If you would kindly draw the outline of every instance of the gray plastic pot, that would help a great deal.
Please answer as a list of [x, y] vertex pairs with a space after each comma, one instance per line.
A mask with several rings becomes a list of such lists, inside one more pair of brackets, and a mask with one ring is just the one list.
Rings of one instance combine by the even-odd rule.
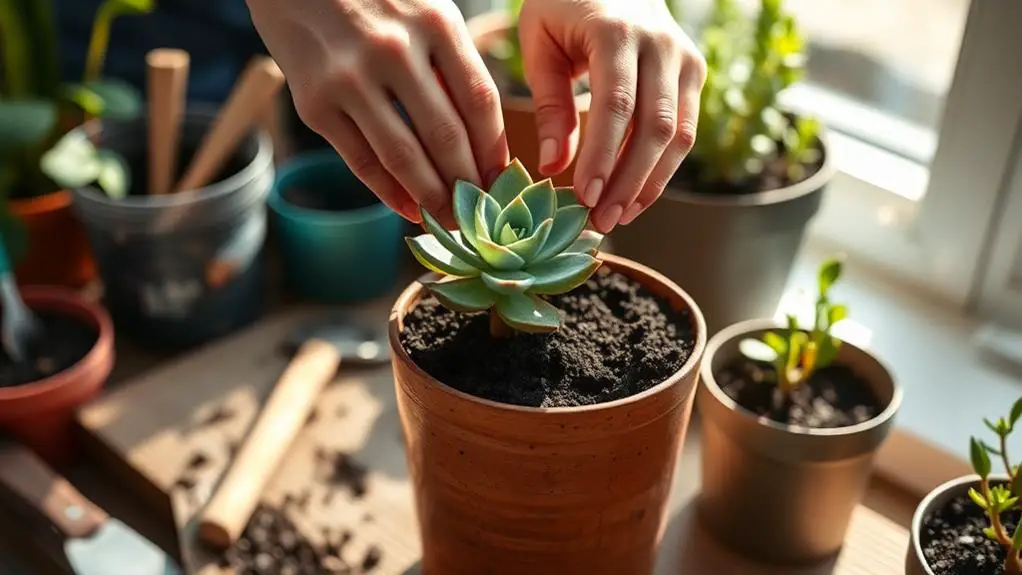
[[809, 565], [829, 560], [840, 551], [852, 514], [867, 487], [874, 464], [875, 454], [890, 432], [904, 392], [896, 385], [888, 369], [869, 353], [846, 342], [842, 345], [835, 363], [849, 366], [870, 384], [884, 408], [875, 418], [857, 425], [833, 429], [802, 429], [763, 420], [739, 405], [720, 388], [714, 375], [739, 356], [738, 342], [749, 337], [759, 338], [765, 331], [782, 327], [771, 319], [745, 321], [721, 330], [708, 342], [696, 402], [700, 413], [702, 452], [702, 490], [699, 506], [700, 516], [710, 532], [725, 545], [754, 560], [785, 565]]
[[[268, 136], [258, 131], [248, 134], [227, 162], [221, 177], [205, 188], [159, 196], [133, 195], [114, 201], [94, 186], [74, 190], [74, 207], [87, 229], [105, 290], [105, 302], [119, 328], [144, 344], [187, 348], [224, 335], [254, 321], [263, 313], [266, 283], [261, 252], [266, 233], [266, 199], [274, 178], [272, 145]], [[80, 128], [93, 135], [99, 146], [123, 153], [131, 167], [134, 186], [144, 186], [146, 180], [146, 121], [144, 116], [133, 120], [94, 122]], [[215, 112], [190, 110], [182, 122], [179, 168], [185, 167], [214, 119]]]
[[629, 225], [617, 226], [611, 234], [616, 253], [658, 270], [689, 292], [704, 311], [709, 334], [742, 320], [773, 316], [782, 296], [804, 238], [806, 228], [819, 209], [825, 188], [834, 175], [833, 161], [826, 145], [825, 135], [821, 133], [823, 144], [823, 165], [815, 174], [794, 186], [746, 195], [712, 195], [679, 188], [676, 183], [669, 184], [661, 198]]

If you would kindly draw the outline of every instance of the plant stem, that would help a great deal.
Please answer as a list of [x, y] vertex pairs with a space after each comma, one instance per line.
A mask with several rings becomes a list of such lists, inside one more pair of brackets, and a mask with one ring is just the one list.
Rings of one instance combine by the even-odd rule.
[[495, 339], [504, 339], [510, 337], [514, 333], [498, 314], [495, 308], [491, 308], [489, 314], [489, 329], [491, 337]]
[[1009, 485], [1013, 484], [1015, 475], [1010, 464], [1010, 459], [1007, 454], [1007, 448], [1006, 435], [1000, 435], [1000, 452], [1003, 463], [1005, 466], [1006, 472], [1009, 478]]
[[1009, 549], [1004, 564], [1004, 570], [1006, 574], [1015, 575], [1022, 574], [1022, 559], [1019, 558], [1019, 552]]
[[[1012, 550], [1013, 543], [1011, 538], [1007, 533], [1000, 519], [1000, 513], [994, 510], [988, 510], [988, 515], [991, 521], [991, 525], [993, 529], [998, 542], [1008, 550], [1008, 556], [1013, 555]], [[984, 478], [981, 481], [981, 488], [984, 496], [988, 502], [993, 500], [990, 490], [988, 479]]]

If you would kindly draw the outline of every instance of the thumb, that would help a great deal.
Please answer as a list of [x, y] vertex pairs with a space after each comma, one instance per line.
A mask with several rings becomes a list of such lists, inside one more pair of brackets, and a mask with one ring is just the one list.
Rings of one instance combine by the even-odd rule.
[[545, 34], [530, 36], [522, 28], [520, 36], [525, 76], [532, 95], [539, 142], [540, 158], [540, 171], [545, 177], [558, 174], [568, 167], [575, 155], [578, 141], [579, 115], [575, 105], [573, 86], [573, 66], [560, 47], [553, 44]]

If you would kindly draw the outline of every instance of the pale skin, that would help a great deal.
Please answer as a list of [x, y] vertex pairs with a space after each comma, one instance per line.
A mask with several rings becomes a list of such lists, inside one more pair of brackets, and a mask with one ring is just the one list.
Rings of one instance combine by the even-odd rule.
[[[496, 87], [472, 41], [459, 11], [451, 0], [247, 0], [257, 30], [286, 76], [301, 119], [333, 145], [355, 173], [384, 203], [411, 221], [420, 222], [420, 205], [453, 228], [450, 189], [457, 178], [485, 187], [510, 160]], [[601, 233], [631, 222], [655, 201], [694, 144], [700, 93], [707, 73], [704, 61], [693, 43], [672, 19], [664, 0], [526, 0], [518, 23], [526, 77], [535, 101], [543, 176], [560, 173], [578, 156], [573, 185], [581, 201], [592, 208], [591, 223]], [[571, 81], [588, 71], [592, 97], [585, 141], [580, 143]], [[394, 103], [402, 105], [412, 124], [405, 124]]]

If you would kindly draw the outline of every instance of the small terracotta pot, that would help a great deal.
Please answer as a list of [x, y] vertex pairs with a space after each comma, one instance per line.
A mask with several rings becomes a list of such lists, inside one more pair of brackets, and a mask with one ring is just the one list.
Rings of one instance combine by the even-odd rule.
[[682, 368], [656, 387], [622, 400], [576, 408], [534, 408], [497, 403], [462, 393], [429, 376], [414, 363], [399, 342], [404, 318], [423, 292], [420, 283], [414, 283], [401, 294], [391, 313], [389, 333], [399, 408], [423, 545], [423, 575], [561, 575], [572, 573], [591, 575], [647, 575], [652, 572], [675, 467], [690, 416], [698, 370], [706, 340], [705, 325], [700, 310], [684, 291], [655, 271], [625, 259], [604, 254], [605, 265], [642, 283], [677, 309], [689, 308], [696, 338], [692, 355]]
[[76, 288], [82, 287], [95, 277], [96, 270], [85, 229], [71, 209], [71, 194], [64, 189], [53, 193], [31, 198], [11, 200], [11, 211], [27, 226], [28, 240], [27, 252], [14, 272], [19, 285], [55, 285]]
[[[506, 135], [511, 157], [519, 159], [531, 174], [540, 174], [539, 155], [539, 140], [533, 102], [530, 98], [501, 93], [501, 101]], [[496, 10], [471, 18], [467, 24], [470, 33], [479, 52], [485, 53], [498, 41], [505, 37], [512, 28], [512, 20], [510, 14], [503, 10]], [[590, 95], [586, 93], [575, 97], [575, 104], [579, 114], [579, 142], [584, 142], [585, 127], [590, 104]], [[561, 173], [551, 177], [555, 186], [572, 186], [576, 159]]]
[[14, 436], [55, 466], [63, 466], [71, 461], [75, 452], [74, 418], [77, 408], [95, 397], [101, 390], [111, 372], [115, 358], [113, 326], [109, 315], [102, 307], [84, 300], [71, 290], [48, 286], [29, 286], [21, 289], [26, 304], [33, 310], [46, 310], [70, 316], [89, 324], [98, 330], [98, 338], [92, 349], [77, 363], [68, 369], [42, 380], [15, 387], [0, 388], [0, 430]]
[[[979, 475], [968, 475], [948, 481], [931, 491], [916, 508], [911, 525], [910, 540], [906, 556], [906, 564], [905, 571], [906, 575], [935, 575], [927, 563], [923, 552], [920, 534], [925, 518], [933, 512], [939, 509], [956, 497], [967, 495], [970, 488], [979, 486]], [[1008, 478], [1003, 475], [991, 475], [989, 479], [993, 482], [1007, 482]]]
[[755, 560], [793, 565], [827, 561], [840, 551], [852, 514], [866, 488], [873, 469], [875, 454], [889, 433], [902, 400], [902, 389], [896, 385], [888, 369], [869, 353], [844, 341], [835, 363], [849, 366], [869, 383], [884, 408], [875, 418], [857, 425], [834, 429], [796, 429], [760, 418], [737, 404], [718, 386], [714, 374], [740, 355], [739, 341], [784, 327], [769, 318], [736, 323], [715, 335], [707, 344], [706, 359], [702, 365], [697, 399], [702, 431], [702, 490], [699, 513], [707, 527], [723, 543]]

